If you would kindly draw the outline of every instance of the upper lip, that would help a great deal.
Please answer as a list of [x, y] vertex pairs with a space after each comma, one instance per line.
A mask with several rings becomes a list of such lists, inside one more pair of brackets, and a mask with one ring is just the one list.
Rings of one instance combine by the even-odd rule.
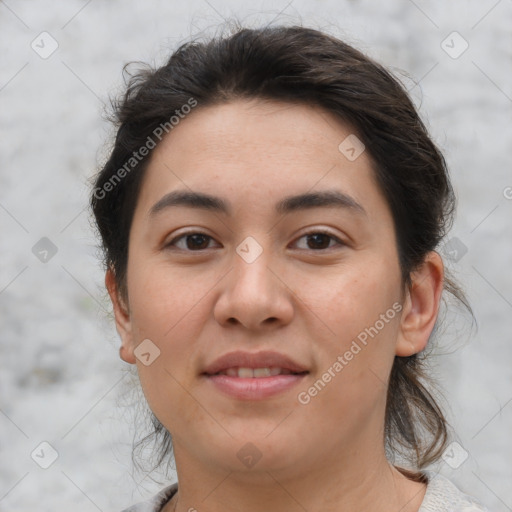
[[203, 373], [211, 375], [232, 368], [238, 367], [255, 369], [256, 368], [277, 367], [283, 369], [287, 369], [295, 373], [307, 372], [307, 369], [296, 362], [286, 355], [272, 351], [263, 351], [255, 353], [240, 351], [235, 351], [223, 355], [215, 360], [205, 368]]

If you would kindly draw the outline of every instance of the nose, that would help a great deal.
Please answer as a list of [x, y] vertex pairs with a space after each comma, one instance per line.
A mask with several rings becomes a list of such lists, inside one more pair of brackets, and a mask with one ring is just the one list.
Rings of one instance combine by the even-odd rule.
[[240, 325], [250, 330], [268, 330], [277, 328], [289, 323], [293, 317], [293, 293], [281, 272], [274, 268], [275, 260], [271, 256], [270, 249], [264, 249], [257, 259], [251, 262], [247, 261], [236, 252], [233, 256], [233, 269], [221, 282], [222, 288], [214, 307], [214, 316], [218, 323], [225, 327], [231, 325]]

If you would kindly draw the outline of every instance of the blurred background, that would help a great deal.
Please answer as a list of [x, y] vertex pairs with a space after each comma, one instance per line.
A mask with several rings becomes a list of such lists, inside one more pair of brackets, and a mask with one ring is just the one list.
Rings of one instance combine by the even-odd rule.
[[213, 35], [224, 21], [234, 16], [251, 28], [265, 24], [303, 24], [340, 37], [389, 67], [403, 82], [447, 160], [458, 199], [457, 219], [441, 250], [450, 269], [465, 287], [477, 318], [478, 331], [472, 330], [468, 315], [453, 308], [439, 333], [432, 371], [443, 388], [445, 411], [454, 430], [453, 443], [436, 469], [496, 512], [512, 510], [512, 251], [512, 0], [451, 1], [393, 0], [382, 2], [335, 0], [281, 0], [246, 2], [219, 0], [158, 1], [82, 0], [54, 1], [0, 0], [0, 432], [0, 511], [118, 511], [155, 493], [170, 481], [158, 473], [149, 475], [132, 465], [131, 442], [144, 436], [146, 416], [131, 368], [118, 357], [119, 342], [104, 285], [98, 242], [88, 210], [89, 180], [106, 158], [113, 131], [105, 119], [105, 104], [123, 89], [121, 70], [125, 62], [138, 60], [159, 66], [178, 45], [191, 37]]

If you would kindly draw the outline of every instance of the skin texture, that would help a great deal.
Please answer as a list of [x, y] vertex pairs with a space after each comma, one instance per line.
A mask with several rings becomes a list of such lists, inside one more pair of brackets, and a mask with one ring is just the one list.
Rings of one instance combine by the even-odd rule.
[[[388, 378], [395, 355], [406, 356], [424, 350], [437, 317], [443, 282], [443, 262], [436, 252], [429, 253], [422, 267], [414, 273], [412, 289], [403, 290], [391, 210], [377, 187], [368, 150], [351, 162], [337, 148], [353, 130], [319, 107], [255, 100], [237, 100], [227, 104], [195, 109], [153, 151], [134, 215], [130, 236], [126, 302], [118, 294], [113, 274], [108, 270], [105, 281], [114, 307], [117, 329], [122, 340], [120, 358], [137, 366], [143, 391], [153, 412], [172, 434], [180, 491], [164, 510], [188, 511], [192, 506], [199, 511], [361, 511], [418, 511], [426, 486], [409, 480], [385, 460], [383, 428]], [[308, 368], [309, 374], [295, 388], [262, 401], [243, 401], [222, 394], [200, 375], [208, 363], [233, 350], [282, 352]], [[371, 326], [398, 301], [403, 308], [306, 406], [297, 401], [298, 393], [308, 389], [347, 350], [359, 333]], [[349, 195], [364, 207], [365, 215], [346, 208], [318, 207], [282, 215], [275, 213], [273, 205], [288, 195], [336, 189]], [[187, 190], [217, 195], [231, 203], [232, 215], [182, 206], [165, 209], [150, 217], [151, 206], [172, 190]], [[134, 349], [147, 338], [160, 349], [160, 356], [147, 366], [134, 356]], [[249, 264], [235, 251], [241, 242], [251, 235], [263, 250], [256, 260]], [[236, 455], [248, 441], [256, 446], [262, 458], [249, 469]], [[185, 233], [202, 233], [212, 238], [176, 240], [171, 247], [170, 242]], [[327, 231], [335, 238], [312, 239], [304, 235]]]

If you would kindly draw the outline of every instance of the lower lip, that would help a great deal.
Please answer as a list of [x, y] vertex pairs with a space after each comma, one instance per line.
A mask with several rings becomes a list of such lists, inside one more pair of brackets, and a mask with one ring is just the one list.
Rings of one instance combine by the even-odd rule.
[[246, 400], [261, 400], [286, 391], [297, 385], [307, 374], [288, 374], [274, 376], [255, 378], [247, 378], [233, 377], [225, 375], [207, 375], [206, 378], [220, 391], [235, 398]]

